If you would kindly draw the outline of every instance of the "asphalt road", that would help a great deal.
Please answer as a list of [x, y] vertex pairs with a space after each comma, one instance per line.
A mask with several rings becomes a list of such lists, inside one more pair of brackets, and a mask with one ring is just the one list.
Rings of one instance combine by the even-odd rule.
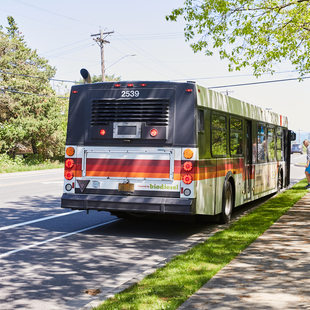
[[[177, 252], [183, 250], [217, 228], [212, 225], [205, 226], [189, 223], [149, 222], [119, 220], [108, 213], [92, 211], [88, 214], [78, 211], [68, 211], [60, 208], [60, 197], [62, 192], [63, 173], [60, 169], [45, 171], [8, 174], [0, 175], [0, 310], [17, 309], [45, 309], [49, 310], [64, 309], [77, 309], [97, 298], [86, 294], [84, 290], [100, 288], [102, 298], [134, 278], [142, 276], [163, 262]], [[304, 168], [295, 166], [294, 163], [305, 163], [305, 155], [294, 155], [292, 156], [291, 175], [294, 182], [304, 177]]]

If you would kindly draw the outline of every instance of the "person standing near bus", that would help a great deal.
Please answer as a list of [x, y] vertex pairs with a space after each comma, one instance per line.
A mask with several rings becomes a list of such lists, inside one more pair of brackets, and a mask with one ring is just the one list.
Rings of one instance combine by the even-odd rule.
[[310, 141], [306, 139], [306, 140], [303, 141], [303, 145], [306, 147], [307, 151], [307, 160], [305, 172], [308, 183], [309, 184], [305, 187], [308, 189], [310, 188]]

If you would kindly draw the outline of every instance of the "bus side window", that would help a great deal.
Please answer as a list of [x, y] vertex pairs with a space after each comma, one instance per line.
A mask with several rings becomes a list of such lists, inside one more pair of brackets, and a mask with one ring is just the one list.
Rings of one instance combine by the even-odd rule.
[[243, 153], [242, 145], [243, 143], [243, 121], [240, 119], [231, 116], [230, 121], [230, 154], [234, 156], [235, 155], [242, 155]]
[[283, 161], [283, 139], [282, 130], [281, 128], [277, 128], [277, 132], [276, 137], [277, 137], [276, 144], [276, 148], [277, 160], [281, 161], [282, 159]]
[[204, 132], [205, 128], [204, 119], [204, 110], [200, 110], [199, 108], [198, 113], [198, 132], [202, 132], [200, 133]]
[[212, 156], [225, 156], [227, 153], [227, 121], [226, 116], [213, 113], [212, 115], [211, 132], [211, 148]]
[[266, 144], [266, 128], [264, 125], [260, 124], [258, 125], [257, 140], [257, 154], [258, 162], [265, 162], [266, 160], [267, 147]]
[[272, 127], [268, 128], [267, 142], [268, 142], [267, 148], [268, 150], [268, 161], [272, 162], [275, 161], [276, 157], [275, 150], [275, 139], [274, 128], [270, 128]]

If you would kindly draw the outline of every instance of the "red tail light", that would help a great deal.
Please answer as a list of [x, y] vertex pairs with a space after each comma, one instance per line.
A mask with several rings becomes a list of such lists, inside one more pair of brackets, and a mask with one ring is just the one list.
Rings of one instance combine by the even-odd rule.
[[121, 85], [122, 84], [114, 84], [114, 87], [119, 88]]
[[150, 130], [150, 135], [153, 137], [157, 136], [158, 132], [158, 130], [154, 128]]
[[74, 177], [74, 173], [73, 169], [75, 164], [74, 160], [71, 158], [65, 160], [65, 170], [64, 175], [65, 179], [70, 180]]
[[191, 184], [193, 180], [193, 177], [189, 174], [185, 174], [187, 175], [182, 176], [182, 181], [186, 184]]
[[106, 134], [106, 130], [102, 129], [101, 129], [99, 133], [100, 133], [100, 135], [104, 136]]
[[146, 87], [148, 85], [145, 83], [140, 84], [141, 87]]
[[135, 85], [131, 83], [130, 83], [126, 85], [129, 87], [133, 87]]
[[67, 180], [71, 180], [73, 177], [73, 173], [70, 171], [65, 171], [65, 175], [64, 175]]
[[71, 169], [74, 165], [74, 160], [72, 159], [67, 159], [65, 162], [65, 167], [69, 169]]
[[184, 170], [187, 171], [191, 171], [193, 169], [193, 165], [192, 162], [188, 161], [184, 163], [183, 166]]

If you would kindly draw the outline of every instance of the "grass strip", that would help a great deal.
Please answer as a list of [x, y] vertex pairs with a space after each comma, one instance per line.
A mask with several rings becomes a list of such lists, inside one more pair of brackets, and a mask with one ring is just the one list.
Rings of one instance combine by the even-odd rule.
[[16, 157], [14, 160], [3, 154], [0, 154], [0, 174], [2, 173], [6, 173], [19, 172], [26, 171], [43, 170], [48, 169], [63, 168], [64, 164], [57, 160], [54, 161], [48, 160], [39, 159], [35, 158], [25, 159], [21, 157]]
[[247, 215], [244, 216], [234, 223], [228, 228], [215, 234], [203, 243], [197, 245], [185, 253], [177, 256], [164, 266], [146, 277], [138, 283], [109, 299], [95, 309], [98, 310], [120, 309], [124, 310], [135, 309], [170, 309], [168, 310], [176, 309], [216, 274], [221, 269], [226, 265], [261, 235], [275, 222], [292, 207], [295, 203], [305, 195], [308, 191], [304, 188], [307, 183], [303, 180], [290, 189], [274, 197]]

